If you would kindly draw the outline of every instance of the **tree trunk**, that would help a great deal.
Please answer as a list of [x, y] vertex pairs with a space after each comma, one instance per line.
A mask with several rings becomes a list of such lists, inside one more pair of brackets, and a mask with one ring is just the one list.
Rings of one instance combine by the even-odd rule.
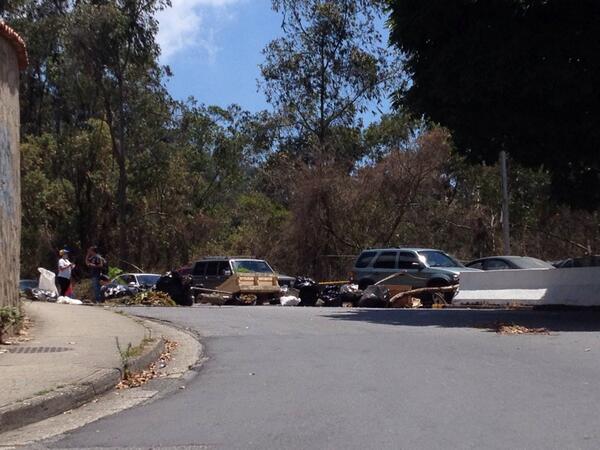
[[122, 75], [118, 77], [119, 100], [119, 112], [118, 125], [119, 141], [118, 164], [119, 172], [117, 196], [119, 224], [119, 251], [120, 259], [125, 261], [129, 260], [127, 234], [127, 191], [128, 179], [126, 165], [127, 156], [126, 153], [125, 120], [124, 99], [124, 89]]

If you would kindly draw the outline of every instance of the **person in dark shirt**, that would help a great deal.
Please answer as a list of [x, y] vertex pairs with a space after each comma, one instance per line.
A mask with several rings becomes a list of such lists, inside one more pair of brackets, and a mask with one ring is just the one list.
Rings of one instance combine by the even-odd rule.
[[91, 276], [94, 294], [94, 299], [96, 303], [100, 303], [102, 299], [101, 290], [101, 286], [100, 281], [103, 274], [104, 269], [106, 265], [106, 261], [98, 252], [98, 248], [95, 246], [93, 246], [88, 249], [86, 257], [86, 264], [90, 269], [90, 274]]

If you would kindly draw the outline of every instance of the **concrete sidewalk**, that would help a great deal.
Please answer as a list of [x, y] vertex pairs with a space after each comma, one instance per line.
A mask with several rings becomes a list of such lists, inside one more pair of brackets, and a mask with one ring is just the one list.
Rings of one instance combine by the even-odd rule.
[[[0, 345], [0, 431], [4, 431], [74, 408], [114, 386], [121, 379], [122, 359], [116, 344], [116, 338], [124, 351], [128, 345], [139, 346], [148, 337], [148, 331], [143, 325], [128, 317], [103, 308], [32, 302], [25, 305], [25, 311], [34, 324], [29, 332], [30, 340], [14, 345]], [[147, 364], [160, 353], [162, 341], [158, 339], [148, 343], [136, 357], [142, 365]]]

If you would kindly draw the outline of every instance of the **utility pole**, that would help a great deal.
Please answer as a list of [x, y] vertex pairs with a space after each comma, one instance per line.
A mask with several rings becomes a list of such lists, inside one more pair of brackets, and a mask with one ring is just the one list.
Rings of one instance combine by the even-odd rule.
[[502, 179], [502, 219], [503, 241], [504, 255], [511, 255], [510, 244], [510, 232], [509, 209], [508, 181], [507, 172], [507, 156], [505, 151], [503, 149], [500, 153], [501, 181]]

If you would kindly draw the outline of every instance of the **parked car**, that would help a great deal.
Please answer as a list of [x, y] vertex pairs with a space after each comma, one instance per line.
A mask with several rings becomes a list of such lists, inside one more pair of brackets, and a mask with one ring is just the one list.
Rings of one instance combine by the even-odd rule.
[[125, 273], [118, 276], [111, 280], [111, 284], [133, 286], [137, 288], [151, 288], [155, 287], [156, 283], [160, 279], [161, 275], [157, 274], [147, 273]]
[[553, 265], [549, 263], [533, 257], [513, 256], [492, 256], [473, 260], [465, 265], [468, 267], [485, 270], [504, 270], [527, 269], [554, 269]]
[[368, 249], [363, 251], [356, 260], [352, 272], [352, 281], [358, 284], [361, 290], [397, 272], [403, 274], [390, 281], [390, 284], [406, 284], [413, 288], [446, 286], [458, 283], [460, 272], [477, 271], [480, 270], [466, 267], [441, 250], [421, 248], [384, 248], [382, 249]]
[[234, 273], [257, 273], [274, 274], [276, 275], [280, 286], [289, 286], [295, 279], [286, 275], [276, 273], [270, 265], [266, 261], [258, 259], [242, 257], [207, 257], [196, 262], [193, 267], [192, 271], [193, 285], [213, 289], [222, 284]]
[[552, 263], [554, 267], [559, 268], [587, 267], [600, 267], [600, 255], [593, 255], [589, 256], [574, 258], [569, 258], [564, 260], [558, 261]]
[[28, 295], [31, 293], [32, 289], [37, 289], [38, 287], [38, 280], [30, 279], [24, 279], [19, 281], [19, 290], [21, 294]]

